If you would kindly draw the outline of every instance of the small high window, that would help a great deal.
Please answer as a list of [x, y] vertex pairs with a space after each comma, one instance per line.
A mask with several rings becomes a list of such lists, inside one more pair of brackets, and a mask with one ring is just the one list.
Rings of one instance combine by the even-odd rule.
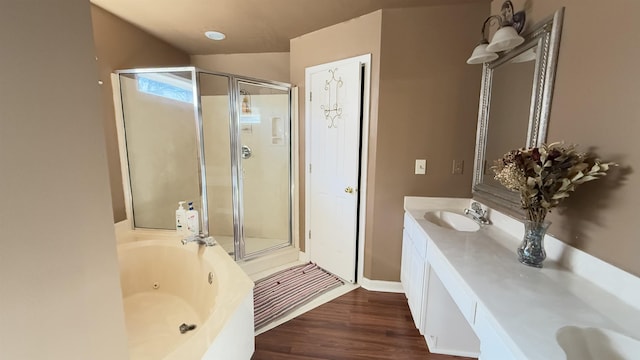
[[144, 73], [136, 76], [138, 90], [145, 93], [163, 97], [186, 103], [193, 103], [193, 95], [192, 84], [190, 80], [182, 77], [171, 74], [159, 73]]

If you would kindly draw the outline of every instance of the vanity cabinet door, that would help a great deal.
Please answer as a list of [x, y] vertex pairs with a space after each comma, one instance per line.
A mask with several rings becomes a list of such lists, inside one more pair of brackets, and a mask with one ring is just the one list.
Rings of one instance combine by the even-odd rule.
[[418, 278], [421, 276], [418, 269], [418, 265], [419, 259], [412, 239], [406, 231], [405, 231], [403, 239], [403, 245], [401, 271], [401, 280], [412, 316], [417, 327], [419, 328], [419, 323], [420, 315], [418, 311], [421, 308], [420, 303], [419, 296], [422, 290], [422, 281]]
[[425, 290], [424, 286], [425, 282], [425, 259], [424, 255], [426, 246], [426, 240], [416, 229], [417, 225], [410, 215], [405, 213], [403, 237], [403, 242], [401, 266], [401, 281], [415, 325], [422, 332], [423, 328], [422, 324], [424, 303], [424, 298]]
[[409, 269], [411, 261], [409, 257], [410, 257], [411, 239], [406, 229], [404, 229], [403, 232], [402, 250], [401, 263], [401, 284], [404, 290], [404, 294], [408, 297], [410, 284], [409, 283], [410, 273]]
[[415, 247], [411, 250], [414, 252], [411, 257], [410, 278], [410, 284], [411, 292], [408, 300], [410, 309], [416, 326], [420, 331], [422, 328], [422, 315], [424, 287], [424, 259], [419, 256]]
[[411, 236], [411, 220], [409, 215], [406, 212], [404, 217], [403, 236], [402, 246], [401, 269], [401, 283], [404, 290], [405, 296], [409, 297], [411, 291], [410, 286], [410, 269], [412, 252], [411, 250], [413, 246]]

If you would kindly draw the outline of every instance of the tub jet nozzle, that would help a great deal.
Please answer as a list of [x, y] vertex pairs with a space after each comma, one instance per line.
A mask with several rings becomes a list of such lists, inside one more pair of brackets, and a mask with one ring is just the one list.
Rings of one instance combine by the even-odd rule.
[[187, 332], [195, 329], [196, 327], [196, 325], [194, 324], [188, 325], [185, 323], [184, 323], [180, 325], [179, 328], [180, 333], [183, 334]]

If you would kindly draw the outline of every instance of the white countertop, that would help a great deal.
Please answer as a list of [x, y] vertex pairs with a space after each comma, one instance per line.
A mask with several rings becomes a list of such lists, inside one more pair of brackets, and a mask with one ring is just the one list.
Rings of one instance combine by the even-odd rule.
[[640, 340], [640, 310], [633, 307], [584, 278], [561, 267], [555, 262], [546, 260], [542, 269], [526, 266], [518, 262], [515, 250], [520, 240], [493, 225], [483, 226], [478, 232], [460, 232], [439, 227], [424, 219], [424, 212], [437, 209], [463, 213], [464, 208], [469, 206], [469, 199], [422, 198], [425, 201], [405, 201], [405, 209], [416, 221], [420, 228], [429, 239], [428, 252], [434, 251], [444, 257], [476, 299], [478, 304], [486, 309], [495, 322], [498, 334], [513, 353], [526, 359], [565, 359], [566, 355], [555, 339], [557, 331], [564, 326], [595, 327], [609, 329]]

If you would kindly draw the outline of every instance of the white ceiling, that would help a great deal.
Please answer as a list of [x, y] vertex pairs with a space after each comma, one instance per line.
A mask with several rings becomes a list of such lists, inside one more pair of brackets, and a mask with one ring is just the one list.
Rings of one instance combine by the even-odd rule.
[[[277, 52], [289, 52], [289, 40], [307, 33], [363, 15], [382, 8], [395, 8], [465, 3], [490, 0], [183, 0], [179, 1], [159, 0], [90, 0], [96, 5], [183, 50], [191, 55], [206, 54]], [[215, 42], [205, 38], [204, 32], [208, 30], [216, 30], [227, 34], [227, 39]]]

